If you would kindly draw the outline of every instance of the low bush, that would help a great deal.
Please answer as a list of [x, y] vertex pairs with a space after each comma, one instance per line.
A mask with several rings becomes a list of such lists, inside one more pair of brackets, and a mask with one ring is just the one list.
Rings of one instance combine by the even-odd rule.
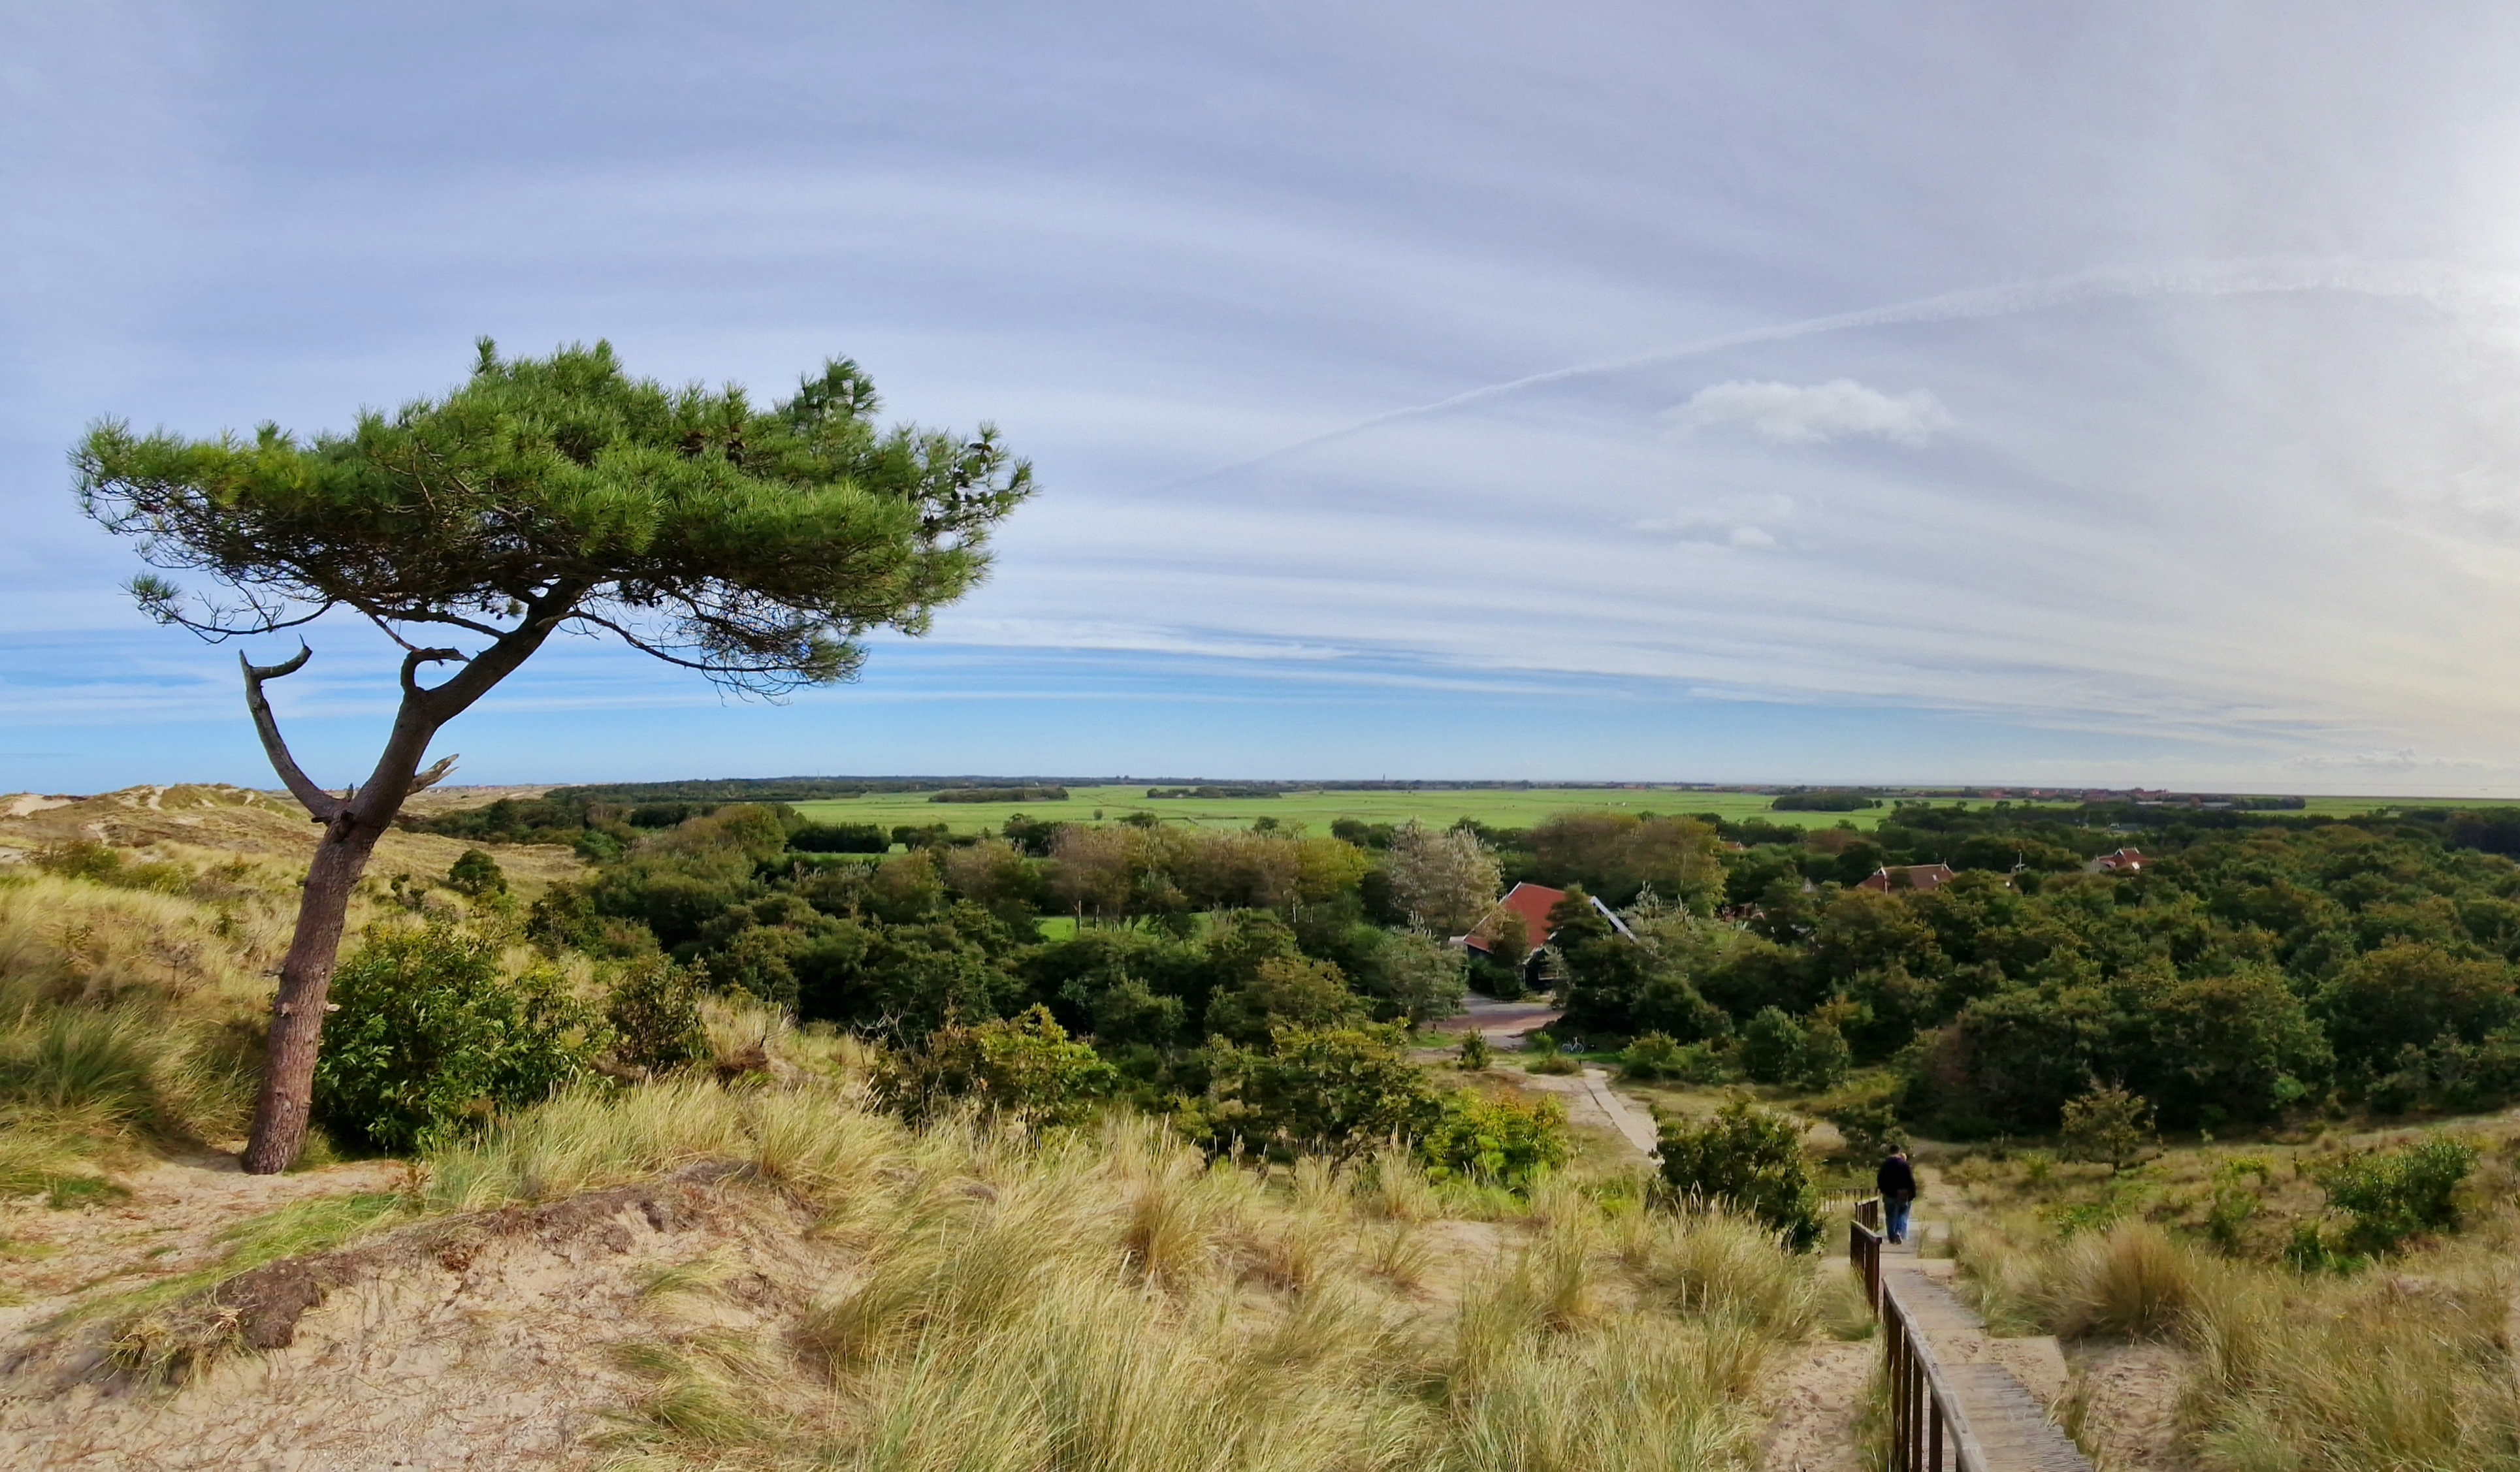
[[1519, 1189], [1528, 1187], [1538, 1176], [1564, 1164], [1571, 1152], [1563, 1104], [1552, 1096], [1526, 1101], [1464, 1091], [1443, 1099], [1439, 1117], [1419, 1139], [1418, 1150], [1430, 1178], [1438, 1182], [1462, 1178]]
[[968, 1025], [953, 1022], [929, 1035], [923, 1043], [889, 1053], [877, 1069], [875, 1087], [879, 1096], [914, 1120], [930, 1118], [955, 1101], [968, 1101], [987, 1112], [1051, 1124], [1071, 1124], [1089, 1115], [1116, 1088], [1117, 1073], [1087, 1044], [1072, 1041], [1045, 1006], [1036, 1005], [1017, 1017]]
[[1821, 1116], [1836, 1129], [1845, 1142], [1847, 1157], [1855, 1161], [1876, 1161], [1884, 1157], [1892, 1146], [1905, 1143], [1906, 1134], [1899, 1122], [1896, 1093], [1876, 1093], [1854, 1098], [1821, 1109]]
[[1798, 1075], [1802, 1068], [1803, 1029], [1783, 1009], [1771, 1005], [1760, 1010], [1742, 1029], [1739, 1055], [1743, 1072], [1751, 1082], [1769, 1085], [1782, 1085]]
[[1737, 1100], [1702, 1124], [1667, 1120], [1661, 1131], [1662, 1173], [1667, 1183], [1685, 1199], [1727, 1206], [1750, 1215], [1778, 1233], [1796, 1251], [1807, 1251], [1821, 1236], [1820, 1203], [1798, 1127], [1789, 1119]]
[[331, 996], [340, 1010], [329, 1020], [315, 1080], [317, 1119], [338, 1138], [394, 1152], [433, 1146], [474, 1129], [502, 1108], [536, 1101], [586, 1073], [606, 1043], [602, 1020], [570, 995], [560, 972], [538, 965], [513, 977], [503, 975], [494, 944], [441, 924], [374, 929], [361, 949], [336, 971]]
[[707, 1055], [710, 1048], [700, 1009], [700, 977], [661, 956], [650, 956], [626, 964], [612, 985], [606, 1015], [613, 1035], [613, 1057], [628, 1068], [652, 1076], [688, 1064]]
[[1555, 1038], [1547, 1032], [1534, 1032], [1526, 1037], [1522, 1050], [1525, 1072], [1552, 1076], [1571, 1075], [1579, 1072], [1582, 1064], [1562, 1053]]
[[2459, 1220], [2453, 1195], [2477, 1161], [2477, 1150], [2460, 1140], [2437, 1137], [2398, 1151], [2376, 1152], [2331, 1165], [2314, 1174], [2331, 1205], [2352, 1218], [2341, 1244], [2350, 1252], [2377, 1255], [2392, 1253], [2416, 1232], [2455, 1229]]
[[447, 877], [447, 888], [473, 900], [508, 892], [509, 885], [502, 870], [493, 857], [481, 849], [473, 848], [463, 851], [450, 868]]
[[2061, 1130], [2062, 1153], [2069, 1159], [2108, 1164], [2114, 1172], [2138, 1161], [2157, 1142], [2151, 1102], [2118, 1086], [2095, 1086], [2064, 1106]]
[[879, 824], [825, 824], [808, 823], [788, 834], [788, 847], [800, 852], [842, 854], [881, 854], [889, 851], [892, 841], [891, 833]]
[[1463, 1036], [1457, 1054], [1458, 1067], [1466, 1072], [1483, 1072], [1491, 1066], [1492, 1048], [1482, 1033], [1474, 1029]]
[[1307, 1153], [1342, 1155], [1370, 1148], [1388, 1138], [1417, 1139], [1441, 1118], [1442, 1103], [1423, 1072], [1406, 1059], [1406, 1036], [1396, 1027], [1366, 1025], [1346, 1028], [1281, 1028], [1265, 1050], [1225, 1045], [1211, 1051], [1209, 1089], [1180, 1112], [1184, 1130], [1219, 1150], [1241, 1146], [1283, 1155]]
[[1672, 1079], [1681, 1071], [1682, 1061], [1682, 1046], [1664, 1034], [1651, 1031], [1632, 1041], [1620, 1057], [1622, 1075], [1630, 1079], [1648, 1082]]

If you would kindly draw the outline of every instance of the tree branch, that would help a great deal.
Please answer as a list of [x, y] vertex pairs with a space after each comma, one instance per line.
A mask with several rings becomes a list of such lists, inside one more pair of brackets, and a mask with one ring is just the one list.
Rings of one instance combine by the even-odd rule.
[[422, 698], [431, 692], [422, 689], [417, 682], [417, 672], [423, 664], [441, 662], [466, 662], [468, 657], [461, 650], [450, 648], [427, 648], [411, 647], [403, 660], [400, 673], [400, 684], [408, 695]]
[[453, 771], [459, 758], [454, 754], [450, 754], [416, 775], [409, 790], [415, 792], [430, 787], [440, 781]]
[[308, 778], [288, 748], [262, 688], [266, 680], [286, 677], [303, 667], [311, 657], [311, 648], [302, 643], [299, 654], [281, 664], [267, 667], [255, 666], [240, 651], [240, 661], [246, 683], [248, 708], [268, 758], [287, 787], [317, 822], [332, 823], [347, 808], [346, 802], [332, 796]]

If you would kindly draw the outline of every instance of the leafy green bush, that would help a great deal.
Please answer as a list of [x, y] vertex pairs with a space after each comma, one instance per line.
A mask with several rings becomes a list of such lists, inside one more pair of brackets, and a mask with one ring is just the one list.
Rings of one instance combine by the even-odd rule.
[[1798, 1076], [1803, 1069], [1804, 1030], [1786, 1011], [1773, 1005], [1763, 1008], [1742, 1028], [1739, 1057], [1744, 1075], [1756, 1084], [1781, 1085]]
[[1522, 1189], [1541, 1174], [1564, 1164], [1571, 1152], [1563, 1104], [1552, 1096], [1525, 1101], [1465, 1091], [1443, 1098], [1440, 1116], [1418, 1140], [1418, 1153], [1434, 1181], [1462, 1178]]
[[1632, 1041], [1620, 1057], [1623, 1077], [1649, 1082], [1676, 1078], [1683, 1065], [1681, 1046], [1665, 1034], [1652, 1031]]
[[1667, 1182], [1686, 1199], [1728, 1205], [1752, 1215], [1782, 1237], [1794, 1251], [1808, 1250], [1822, 1233], [1819, 1200], [1798, 1127], [1786, 1118], [1738, 1100], [1702, 1124], [1667, 1120], [1661, 1131], [1662, 1173]]
[[1231, 1148], [1236, 1142], [1276, 1153], [1344, 1154], [1372, 1147], [1393, 1137], [1417, 1139], [1436, 1124], [1443, 1106], [1423, 1072], [1406, 1059], [1406, 1035], [1395, 1026], [1370, 1025], [1338, 1028], [1282, 1028], [1265, 1051], [1226, 1044], [1211, 1050], [1207, 1094], [1181, 1111], [1184, 1131], [1207, 1138], [1215, 1149]]
[[806, 823], [788, 834], [788, 846], [800, 852], [842, 854], [880, 854], [888, 851], [892, 840], [888, 830], [879, 824], [825, 824]]
[[914, 1119], [927, 1118], [955, 1101], [971, 1100], [981, 1108], [1051, 1124], [1070, 1124], [1088, 1115], [1117, 1086], [1117, 1073], [1088, 1045], [1072, 1041], [1045, 1006], [1036, 1005], [1017, 1017], [966, 1025], [956, 1021], [936, 1030], [920, 1045], [894, 1050], [878, 1066], [874, 1083], [879, 1096]]
[[2067, 1158], [2108, 1164], [2114, 1171], [2136, 1162], [2156, 1139], [2151, 1102], [2117, 1086], [2094, 1086], [2064, 1106], [2061, 1131], [2062, 1152]]
[[513, 978], [501, 975], [497, 946], [487, 940], [435, 923], [425, 928], [379, 928], [335, 974], [330, 995], [340, 1010], [328, 1020], [315, 1079], [315, 1114], [335, 1137], [397, 1152], [439, 1144], [486, 1121], [498, 1109], [535, 1101], [584, 1074], [605, 1046], [603, 1023], [569, 994], [561, 972], [539, 964]]
[[629, 962], [612, 986], [606, 1015], [613, 1034], [613, 1056], [620, 1063], [652, 1076], [698, 1060], [709, 1051], [700, 1010], [700, 977], [661, 956], [652, 956]]
[[1832, 1021], [1815, 1017], [1803, 1025], [1799, 1059], [1791, 1075], [1791, 1082], [1808, 1091], [1821, 1092], [1835, 1088], [1844, 1081], [1851, 1062], [1851, 1048], [1838, 1027]]
[[1459, 1068], [1466, 1072], [1479, 1072], [1487, 1070], [1491, 1066], [1492, 1048], [1482, 1033], [1474, 1029], [1464, 1035], [1457, 1055]]
[[1578, 1061], [1563, 1054], [1555, 1038], [1543, 1030], [1526, 1035], [1522, 1050], [1525, 1072], [1544, 1075], [1571, 1075], [1579, 1072], [1581, 1067]]
[[462, 852], [450, 868], [446, 880], [448, 888], [469, 898], [478, 899], [489, 895], [506, 893], [509, 886], [503, 871], [493, 857], [481, 849], [472, 848]]
[[1821, 1117], [1836, 1128], [1845, 1142], [1848, 1156], [1856, 1161], [1878, 1160], [1894, 1145], [1904, 1143], [1905, 1135], [1899, 1124], [1896, 1093], [1877, 1093], [1852, 1099], [1820, 1109]]
[[2394, 1252], [2407, 1238], [2419, 1231], [2454, 1229], [2459, 1221], [2453, 1195], [2478, 1159], [2475, 1148], [2459, 1140], [2436, 1137], [2396, 1152], [2376, 1152], [2331, 1165], [2315, 1173], [2332, 1207], [2349, 1213], [2352, 1219], [2342, 1244], [2350, 1251], [2377, 1255]]

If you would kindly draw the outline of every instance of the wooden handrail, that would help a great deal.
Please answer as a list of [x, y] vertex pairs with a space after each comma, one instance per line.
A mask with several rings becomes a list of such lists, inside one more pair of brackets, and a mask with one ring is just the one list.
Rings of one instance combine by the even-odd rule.
[[1968, 1425], [1925, 1339], [1882, 1269], [1881, 1202], [1876, 1196], [1856, 1203], [1849, 1233], [1849, 1262], [1863, 1275], [1868, 1299], [1883, 1328], [1891, 1416], [1888, 1472], [1996, 1472]]

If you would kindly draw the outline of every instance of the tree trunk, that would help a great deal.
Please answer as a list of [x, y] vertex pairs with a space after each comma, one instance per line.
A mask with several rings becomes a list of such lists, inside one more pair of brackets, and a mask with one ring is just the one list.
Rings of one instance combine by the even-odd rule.
[[284, 961], [269, 1033], [264, 1073], [250, 1138], [242, 1166], [249, 1174], [271, 1174], [286, 1170], [301, 1150], [309, 1125], [312, 1085], [329, 990], [343, 934], [349, 903], [383, 828], [352, 821], [328, 825], [308, 871], [292, 944]]
[[[399, 677], [403, 695], [391, 733], [365, 788], [336, 798], [307, 778], [286, 745], [263, 691], [264, 682], [291, 674], [308, 662], [309, 648], [278, 666], [258, 667], [241, 655], [249, 711], [275, 771], [324, 830], [306, 879], [296, 929], [283, 966], [268, 1036], [264, 1076], [243, 1167], [249, 1174], [273, 1174], [289, 1168], [304, 1144], [328, 996], [352, 896], [373, 852], [410, 794], [442, 780], [455, 761], [450, 755], [424, 772], [419, 766], [436, 733], [528, 657], [567, 614], [583, 588], [562, 584], [530, 601], [527, 620], [471, 658], [452, 648], [408, 648]], [[425, 665], [453, 661], [466, 666], [458, 675], [433, 690], [421, 688], [416, 675]]]

